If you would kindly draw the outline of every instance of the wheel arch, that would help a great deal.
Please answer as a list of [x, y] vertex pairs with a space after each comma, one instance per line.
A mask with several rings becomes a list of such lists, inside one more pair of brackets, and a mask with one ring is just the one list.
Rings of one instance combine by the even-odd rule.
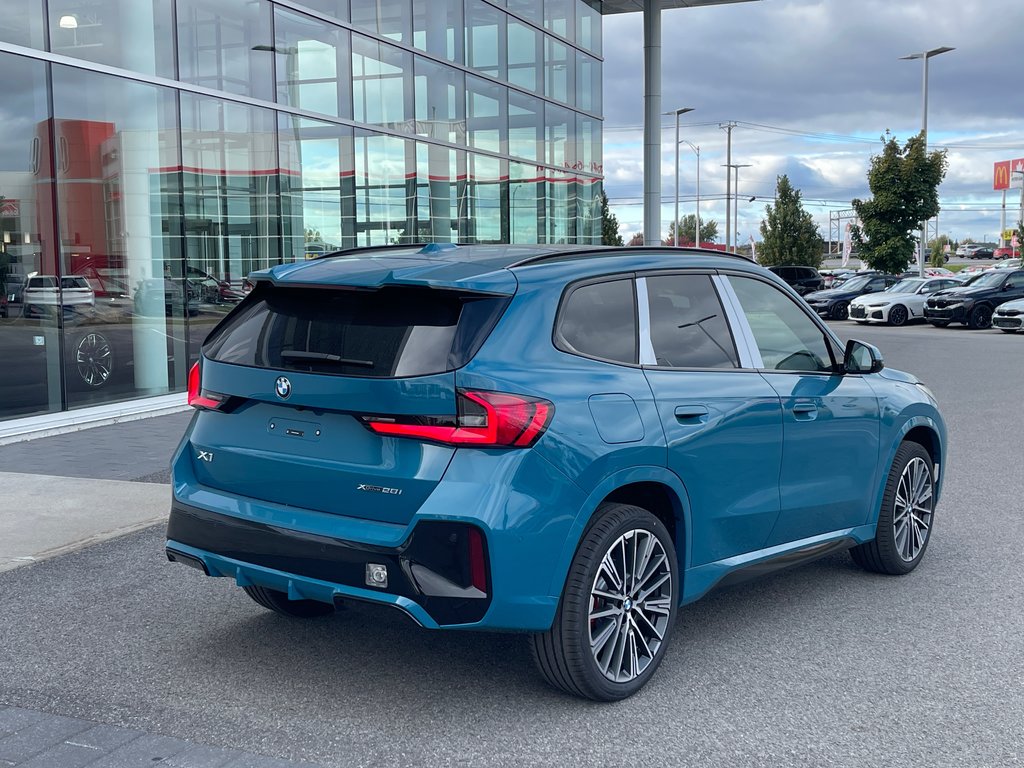
[[870, 523], [876, 524], [890, 470], [900, 447], [904, 442], [914, 442], [922, 446], [930, 455], [934, 466], [939, 466], [939, 471], [935, 479], [936, 503], [940, 495], [945, 473], [945, 461], [944, 428], [929, 416], [919, 415], [906, 420], [887, 449], [885, 465], [886, 471], [881, 475]]
[[679, 477], [665, 467], [641, 466], [618, 472], [606, 478], [594, 488], [578, 511], [574, 523], [566, 537], [552, 579], [550, 595], [558, 595], [562, 593], [572, 560], [599, 507], [606, 502], [630, 504], [647, 509], [665, 524], [674, 542], [681, 573], [685, 574], [690, 562], [690, 504], [685, 486]]

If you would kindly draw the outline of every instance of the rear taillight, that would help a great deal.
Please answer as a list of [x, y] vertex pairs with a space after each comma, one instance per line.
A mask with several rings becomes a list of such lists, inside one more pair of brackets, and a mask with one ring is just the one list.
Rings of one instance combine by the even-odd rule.
[[217, 393], [206, 391], [201, 388], [201, 380], [199, 363], [195, 363], [188, 373], [188, 405], [200, 409], [218, 409], [224, 404], [226, 397]]
[[472, 391], [460, 390], [458, 394], [457, 414], [455, 418], [437, 417], [365, 416], [361, 419], [372, 431], [383, 435], [414, 438], [452, 445], [471, 445], [481, 447], [530, 447], [541, 437], [550, 422], [554, 411], [554, 405], [546, 400], [519, 395], [486, 391]]

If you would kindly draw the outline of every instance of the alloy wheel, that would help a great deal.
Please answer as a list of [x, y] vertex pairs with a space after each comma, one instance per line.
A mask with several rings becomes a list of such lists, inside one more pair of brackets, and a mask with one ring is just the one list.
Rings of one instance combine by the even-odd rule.
[[890, 310], [889, 319], [890, 324], [894, 326], [902, 326], [907, 322], [908, 316], [907, 310], [901, 305], [897, 305]]
[[113, 356], [109, 341], [100, 333], [87, 333], [78, 343], [75, 348], [75, 361], [80, 378], [89, 387], [100, 387], [109, 379], [113, 371]]
[[633, 529], [618, 537], [604, 555], [592, 585], [589, 618], [589, 639], [591, 652], [599, 670], [608, 679], [617, 683], [629, 682], [640, 676], [657, 656], [666, 634], [672, 612], [672, 580], [671, 563], [660, 540], [652, 532], [641, 529]]
[[894, 540], [898, 554], [904, 562], [911, 562], [917, 558], [924, 546], [930, 533], [934, 506], [934, 489], [931, 473], [926, 462], [919, 457], [915, 457], [905, 467], [900, 477], [896, 490], [893, 523]]

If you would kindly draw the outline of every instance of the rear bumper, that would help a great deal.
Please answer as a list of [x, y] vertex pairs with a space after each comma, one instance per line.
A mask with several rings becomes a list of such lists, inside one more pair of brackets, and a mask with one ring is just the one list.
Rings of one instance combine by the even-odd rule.
[[[405, 542], [396, 547], [376, 546], [294, 530], [197, 508], [174, 500], [171, 508], [166, 545], [167, 559], [200, 568], [209, 576], [233, 577], [239, 586], [259, 585], [283, 592], [293, 599], [307, 599], [330, 603], [341, 597], [390, 605], [403, 611], [426, 628], [472, 624], [482, 621], [491, 603], [489, 578], [486, 592], [472, 586], [467, 544], [469, 524], [444, 521], [425, 521], [416, 526]], [[368, 565], [387, 568], [387, 587], [367, 586]], [[483, 558], [486, 569], [486, 543]]]

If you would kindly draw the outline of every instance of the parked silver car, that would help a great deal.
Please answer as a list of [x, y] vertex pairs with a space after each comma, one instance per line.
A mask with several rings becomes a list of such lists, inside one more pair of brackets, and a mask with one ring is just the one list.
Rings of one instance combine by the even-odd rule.
[[1006, 333], [1015, 333], [1024, 327], [1024, 299], [1018, 299], [1000, 305], [996, 308], [992, 318], [992, 326]]

